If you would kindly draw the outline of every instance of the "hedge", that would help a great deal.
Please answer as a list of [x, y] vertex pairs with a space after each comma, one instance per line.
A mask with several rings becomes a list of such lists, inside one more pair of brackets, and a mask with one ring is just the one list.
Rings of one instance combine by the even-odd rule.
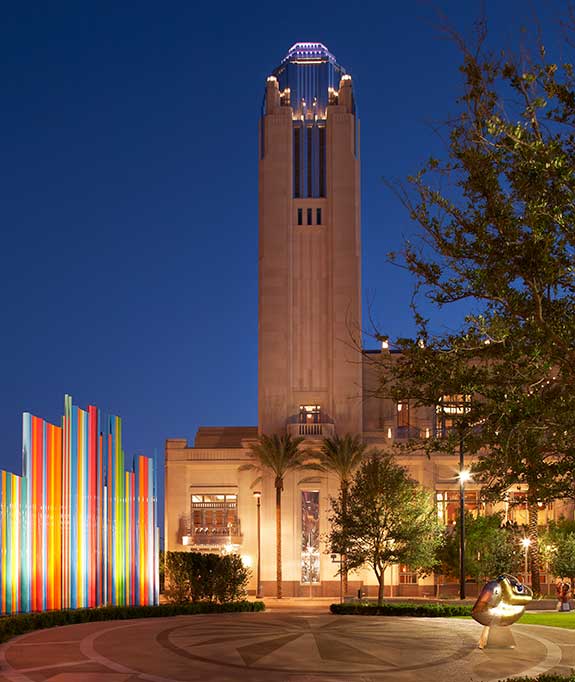
[[237, 601], [228, 603], [200, 602], [185, 604], [164, 604], [157, 606], [144, 606], [122, 607], [109, 606], [90, 609], [85, 609], [50, 611], [0, 617], [0, 642], [4, 642], [13, 637], [36, 630], [59, 626], [98, 621], [123, 620], [142, 618], [165, 617], [180, 615], [185, 615], [238, 612], [252, 612], [263, 611], [265, 607], [264, 602]]
[[432, 603], [428, 604], [406, 603], [385, 603], [382, 605], [372, 604], [356, 603], [333, 604], [330, 605], [330, 610], [333, 614], [342, 615], [390, 616], [435, 617], [471, 616], [471, 606], [465, 605], [458, 605], [440, 604]]
[[243, 564], [241, 557], [236, 554], [222, 556], [214, 553], [186, 552], [177, 552], [167, 551], [165, 557], [165, 569], [167, 580], [165, 595], [168, 601], [175, 603], [183, 603], [207, 600], [223, 603], [244, 599], [246, 593], [250, 572]]
[[536, 677], [525, 677], [517, 678], [519, 677], [509, 678], [503, 682], [575, 682], [575, 674], [573, 674], [566, 676], [555, 674], [543, 674]]

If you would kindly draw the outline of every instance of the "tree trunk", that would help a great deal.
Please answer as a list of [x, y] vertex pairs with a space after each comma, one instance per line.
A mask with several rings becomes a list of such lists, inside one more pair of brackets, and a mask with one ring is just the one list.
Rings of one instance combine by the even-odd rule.
[[[348, 566], [346, 550], [346, 546], [344, 546], [342, 551], [340, 569], [342, 576], [342, 596], [345, 597], [348, 591]], [[343, 480], [341, 485], [342, 493], [342, 510], [344, 521], [346, 517], [347, 505], [347, 482]]]
[[383, 604], [384, 592], [384, 576], [382, 571], [380, 578], [379, 576], [378, 597], [378, 605], [382, 605]]
[[[531, 584], [534, 594], [541, 594], [539, 563], [538, 532], [538, 506], [536, 502], [530, 502], [528, 508], [528, 518], [529, 538], [531, 542], [528, 549], [530, 557], [531, 579]], [[527, 581], [527, 575], [524, 580]]]
[[276, 480], [275, 487], [276, 485], [276, 595], [277, 599], [282, 599], [282, 561], [281, 538], [281, 497], [283, 486], [283, 482], [281, 478]]

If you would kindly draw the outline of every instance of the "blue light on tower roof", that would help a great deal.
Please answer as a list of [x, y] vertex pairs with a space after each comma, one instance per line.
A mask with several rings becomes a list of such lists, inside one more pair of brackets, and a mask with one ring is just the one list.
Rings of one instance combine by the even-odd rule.
[[326, 46], [319, 42], [298, 42], [291, 46], [283, 61], [304, 60], [326, 60], [335, 62], [335, 58], [333, 54], [330, 53]]

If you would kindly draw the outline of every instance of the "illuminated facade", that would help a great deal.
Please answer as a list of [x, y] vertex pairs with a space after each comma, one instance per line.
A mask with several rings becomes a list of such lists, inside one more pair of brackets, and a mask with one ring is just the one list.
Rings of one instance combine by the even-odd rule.
[[135, 458], [132, 470], [126, 472], [121, 437], [122, 429], [120, 417], [104, 418], [95, 406], [83, 410], [73, 405], [70, 397], [66, 396], [62, 426], [56, 426], [28, 413], [23, 414], [23, 476], [1, 471], [0, 509], [0, 613], [10, 613], [114, 605], [145, 605], [158, 603], [159, 534], [157, 524], [155, 469], [153, 460], [142, 455]]
[[[260, 484], [242, 465], [250, 461], [249, 446], [258, 433], [304, 436], [306, 448], [318, 447], [325, 436], [360, 433], [366, 443], [386, 449], [411, 437], [425, 438], [449, 428], [456, 408], [447, 397], [439, 410], [410, 407], [409, 403], [373, 398], [378, 380], [375, 361], [381, 353], [390, 353], [387, 344], [373, 352], [360, 353], [361, 305], [361, 279], [359, 126], [352, 78], [321, 43], [297, 43], [267, 78], [259, 130], [259, 270], [258, 427], [200, 427], [192, 447], [182, 439], [169, 439], [166, 444], [165, 542], [167, 550], [237, 551], [255, 566], [257, 554], [257, 504], [253, 496], [254, 486], [261, 490], [262, 583], [264, 595], [275, 594], [275, 493], [273, 477], [265, 474]], [[324, 540], [329, 528], [330, 498], [338, 494], [339, 482], [334, 474], [291, 472], [285, 478], [282, 505], [283, 594], [287, 596], [334, 596], [339, 594], [338, 565], [333, 563]], [[446, 524], [454, 522], [458, 499], [457, 463], [451, 456], [414, 453], [397, 457], [413, 477], [435, 493], [439, 518]], [[393, 566], [385, 573], [386, 594], [433, 595], [435, 576], [420, 580], [407, 566]], [[350, 574], [349, 592], [377, 593], [376, 578], [368, 570]], [[477, 485], [467, 485], [465, 507], [474, 513], [482, 509]], [[524, 520], [525, 509], [509, 504], [503, 509], [510, 519]], [[541, 523], [554, 516], [555, 509], [541, 509]], [[518, 489], [509, 495], [518, 497], [525, 492]]]

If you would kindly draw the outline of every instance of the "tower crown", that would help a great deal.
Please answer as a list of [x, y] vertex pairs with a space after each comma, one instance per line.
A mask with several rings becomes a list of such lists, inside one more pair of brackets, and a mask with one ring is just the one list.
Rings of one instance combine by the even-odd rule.
[[330, 53], [326, 46], [318, 42], [298, 42], [291, 46], [282, 62], [283, 63], [287, 61], [293, 62], [302, 61], [306, 62], [320, 60], [327, 60], [335, 63], [336, 61], [334, 55]]
[[335, 102], [335, 94], [338, 90], [341, 78], [346, 74], [345, 69], [338, 64], [335, 57], [324, 44], [317, 42], [298, 42], [291, 46], [281, 63], [271, 74], [277, 79], [282, 106], [288, 105], [292, 107], [294, 120], [300, 120], [304, 119], [323, 120], [327, 115], [327, 106]]

